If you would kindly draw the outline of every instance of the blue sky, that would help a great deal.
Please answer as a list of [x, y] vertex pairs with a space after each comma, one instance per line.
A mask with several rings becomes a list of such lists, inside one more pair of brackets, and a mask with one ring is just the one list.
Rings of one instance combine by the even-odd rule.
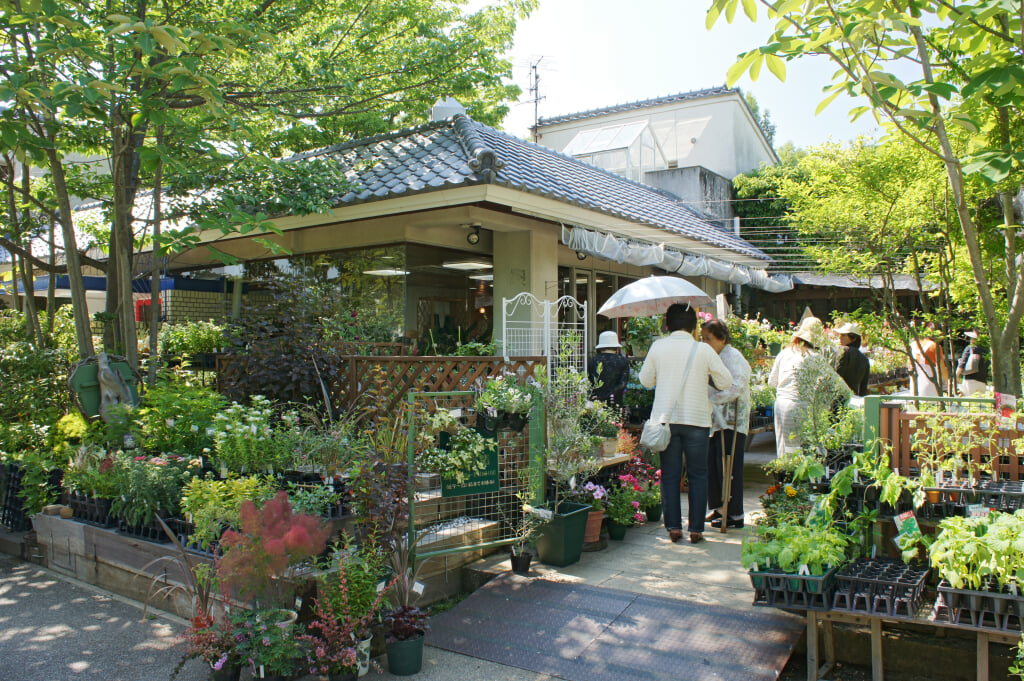
[[[529, 64], [544, 56], [540, 64], [540, 116], [551, 116], [726, 84], [726, 72], [740, 53], [764, 43], [772, 24], [762, 18], [755, 26], [740, 11], [730, 25], [722, 17], [710, 32], [704, 27], [708, 0], [541, 0], [541, 6], [517, 29], [512, 57], [515, 83], [523, 89], [522, 101], [529, 99]], [[841, 96], [817, 117], [814, 112], [823, 97], [821, 89], [829, 84], [834, 68], [825, 60], [804, 60], [787, 63], [787, 82], [781, 83], [765, 69], [756, 83], [745, 77], [736, 85], [754, 94], [763, 110], [768, 109], [777, 128], [776, 147], [788, 141], [806, 147], [831, 141], [849, 141], [861, 134], [878, 134], [878, 125], [867, 115], [850, 124], [847, 110], [860, 104]], [[515, 104], [503, 125], [508, 132], [525, 137], [533, 120], [533, 104]]]

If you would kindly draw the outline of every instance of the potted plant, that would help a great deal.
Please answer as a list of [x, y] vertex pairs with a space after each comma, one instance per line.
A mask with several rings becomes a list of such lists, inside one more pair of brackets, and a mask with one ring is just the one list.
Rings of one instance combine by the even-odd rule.
[[576, 485], [576, 480], [585, 480], [593, 475], [599, 467], [599, 461], [593, 457], [593, 450], [599, 439], [581, 429], [581, 419], [589, 392], [589, 381], [585, 373], [577, 369], [570, 360], [575, 347], [581, 341], [573, 333], [562, 338], [560, 353], [563, 360], [556, 365], [552, 375], [542, 374], [540, 379], [546, 402], [549, 431], [547, 454], [547, 468], [553, 484], [553, 496], [545, 506], [535, 509], [548, 521], [537, 541], [538, 556], [542, 562], [557, 566], [569, 565], [579, 560], [582, 550], [586, 521], [592, 506], [569, 501], [566, 496]]
[[531, 384], [522, 384], [514, 374], [506, 373], [488, 380], [476, 399], [475, 407], [483, 416], [485, 429], [493, 432], [504, 428], [518, 432], [523, 429], [534, 405], [538, 400], [537, 390]]
[[260, 508], [251, 501], [242, 502], [240, 513], [241, 531], [227, 530], [222, 537], [223, 557], [217, 561], [217, 574], [226, 587], [235, 589], [243, 601], [256, 603], [260, 608], [275, 607], [290, 609], [294, 603], [294, 593], [287, 581], [292, 576], [297, 565], [321, 553], [331, 532], [318, 518], [305, 515], [294, 515], [286, 493], [280, 492]]
[[542, 529], [545, 522], [534, 510], [527, 500], [529, 486], [528, 481], [529, 474], [527, 470], [519, 470], [520, 488], [517, 494], [518, 504], [512, 508], [511, 512], [507, 510], [507, 506], [503, 504], [499, 507], [502, 517], [502, 522], [511, 529], [512, 539], [510, 546], [510, 559], [512, 571], [518, 574], [528, 574], [533, 555], [527, 550], [527, 546], [536, 538]]
[[[830, 521], [800, 519], [792, 522], [779, 522], [775, 524], [758, 523], [751, 534], [744, 538], [741, 550], [741, 565], [749, 570], [752, 583], [758, 595], [770, 593], [778, 594], [784, 603], [795, 604], [785, 597], [787, 590], [790, 595], [803, 594], [802, 598], [809, 598], [816, 607], [822, 607], [829, 602], [832, 574], [847, 561], [846, 549], [849, 541], [846, 535]], [[777, 602], [769, 599], [770, 604]]]
[[275, 681], [286, 681], [298, 670], [304, 658], [301, 640], [302, 628], [289, 618], [282, 619], [280, 609], [266, 609], [242, 610], [232, 613], [233, 634], [238, 642], [239, 657], [250, 665], [254, 679], [263, 679]]
[[119, 490], [115, 468], [120, 462], [100, 447], [83, 444], [70, 450], [70, 459], [64, 473], [63, 484], [68, 493], [68, 504], [72, 509], [75, 517], [84, 522], [102, 527], [110, 527], [116, 524], [116, 518], [111, 512], [112, 501], [117, 497]]
[[[273, 409], [269, 399], [260, 395], [253, 395], [250, 407], [234, 402], [223, 411], [215, 415], [212, 430], [215, 458], [223, 478], [229, 472], [254, 474], [289, 469], [293, 452], [279, 442], [275, 444], [274, 429], [272, 425]], [[286, 431], [298, 417], [291, 412], [282, 416], [282, 425]]]
[[224, 530], [239, 527], [241, 504], [247, 500], [261, 504], [274, 497], [277, 491], [273, 479], [269, 477], [249, 476], [219, 480], [208, 473], [206, 477], [190, 479], [182, 488], [181, 501], [181, 510], [186, 520], [178, 536], [187, 547], [216, 553], [219, 549], [219, 540]]
[[121, 531], [153, 541], [166, 541], [166, 536], [162, 528], [154, 522], [155, 516], [172, 517], [177, 516], [179, 512], [182, 486], [191, 476], [200, 472], [202, 463], [196, 458], [189, 459], [171, 454], [160, 456], [138, 456], [124, 461], [124, 465], [116, 466], [112, 469], [116, 474], [118, 493], [111, 506], [111, 512], [119, 518]]
[[343, 543], [334, 549], [328, 572], [318, 582], [317, 603], [330, 604], [330, 614], [337, 623], [330, 626], [349, 632], [352, 644], [356, 649], [357, 676], [363, 676], [369, 669], [372, 624], [379, 616], [385, 597], [390, 586], [385, 577], [387, 569], [384, 548], [367, 543], [357, 547], [346, 536]]
[[638, 495], [639, 486], [635, 486], [632, 480], [623, 481], [621, 478], [626, 477], [632, 478], [632, 476], [620, 476], [620, 487], [610, 490], [606, 506], [608, 520], [609, 538], [622, 541], [628, 528], [639, 522], [644, 522], [646, 517], [641, 510], [641, 505]]
[[420, 470], [435, 473], [446, 479], [459, 484], [463, 483], [468, 476], [486, 469], [488, 451], [497, 446], [493, 438], [486, 437], [477, 430], [460, 424], [458, 418], [447, 409], [439, 409], [423, 419], [423, 426], [417, 433], [417, 443], [419, 450], [417, 458], [417, 465]]
[[584, 406], [583, 412], [580, 416], [580, 428], [586, 433], [601, 438], [600, 450], [594, 453], [598, 456], [609, 457], [614, 456], [618, 448], [618, 436], [622, 420], [621, 414], [613, 407], [601, 401], [587, 401]]
[[592, 544], [599, 541], [605, 512], [605, 504], [608, 498], [608, 491], [603, 485], [597, 484], [592, 481], [589, 481], [581, 487], [575, 489], [570, 497], [576, 502], [589, 505], [590, 509], [588, 514], [584, 537], [584, 544]]
[[220, 618], [220, 620], [199, 626], [194, 622], [183, 632], [182, 637], [186, 644], [186, 653], [181, 662], [172, 672], [170, 677], [171, 681], [175, 679], [187, 660], [198, 658], [207, 663], [211, 670], [211, 681], [239, 681], [242, 661], [235, 630], [229, 621]]
[[392, 608], [383, 617], [386, 634], [388, 670], [391, 674], [402, 676], [417, 674], [422, 666], [424, 633], [428, 626], [426, 613], [415, 606], [422, 592], [422, 586], [417, 579], [419, 567], [415, 560], [414, 549], [417, 540], [411, 541], [405, 536], [395, 538], [391, 562], [395, 577], [388, 592]]
[[640, 487], [638, 498], [648, 521], [657, 522], [661, 516], [662, 510], [660, 476], [662, 472], [646, 461], [643, 454], [636, 449], [636, 439], [623, 430], [619, 435], [620, 451], [632, 453], [632, 458], [622, 467], [623, 474], [632, 476]]

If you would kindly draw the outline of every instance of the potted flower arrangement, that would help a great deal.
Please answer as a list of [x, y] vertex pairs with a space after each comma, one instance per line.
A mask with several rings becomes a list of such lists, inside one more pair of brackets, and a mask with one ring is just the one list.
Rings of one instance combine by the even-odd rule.
[[638, 495], [641, 489], [632, 476], [624, 475], [620, 477], [620, 486], [610, 491], [606, 505], [608, 520], [609, 537], [614, 540], [623, 540], [627, 529], [637, 523], [643, 523], [647, 518], [641, 510], [641, 503]]
[[632, 458], [623, 467], [623, 473], [632, 476], [637, 482], [641, 488], [637, 495], [648, 522], [656, 522], [660, 519], [662, 510], [661, 493], [661, 471], [650, 464], [636, 448], [636, 438], [623, 431], [619, 435], [620, 451], [632, 453]]
[[595, 453], [599, 456], [611, 457], [616, 454], [618, 447], [618, 436], [622, 421], [622, 416], [616, 408], [600, 401], [587, 401], [580, 417], [580, 427], [584, 432], [601, 438], [600, 450]]
[[427, 614], [415, 605], [422, 592], [422, 585], [417, 582], [419, 567], [415, 561], [414, 553], [415, 541], [410, 541], [408, 537], [403, 536], [395, 539], [391, 562], [395, 577], [388, 592], [392, 607], [384, 616], [383, 621], [386, 631], [388, 670], [391, 674], [402, 676], [417, 674], [422, 666], [424, 633], [427, 628]]
[[212, 681], [239, 681], [242, 660], [237, 636], [235, 630], [228, 621], [222, 620], [208, 626], [198, 626], [195, 622], [188, 627], [182, 635], [187, 647], [186, 655], [170, 677], [173, 681], [187, 660], [196, 658], [201, 659], [210, 666]]
[[254, 610], [242, 610], [232, 613], [233, 633], [238, 642], [238, 653], [241, 660], [248, 663], [253, 673], [253, 678], [280, 681], [288, 679], [299, 669], [304, 657], [301, 637], [302, 627], [289, 620], [281, 620], [279, 609], [256, 609]]
[[584, 544], [592, 544], [598, 542], [600, 538], [602, 525], [605, 514], [605, 504], [608, 498], [608, 491], [603, 485], [597, 484], [589, 480], [585, 485], [574, 490], [571, 498], [582, 504], [590, 505], [584, 537]]
[[532, 409], [538, 398], [536, 389], [530, 384], [523, 385], [514, 374], [506, 373], [498, 377], [488, 379], [476, 400], [476, 409], [483, 415], [484, 427], [493, 432], [503, 428], [519, 432], [524, 428]]

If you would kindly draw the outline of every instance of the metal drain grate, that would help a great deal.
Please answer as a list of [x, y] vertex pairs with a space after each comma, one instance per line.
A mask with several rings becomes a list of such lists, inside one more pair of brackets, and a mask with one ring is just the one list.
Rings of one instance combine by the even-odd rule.
[[447, 650], [573, 681], [651, 681], [706, 680], [767, 681], [776, 679], [801, 635], [804, 623], [798, 618], [765, 610], [747, 611], [582, 585], [504, 575], [493, 580], [451, 610], [433, 619], [426, 643]]

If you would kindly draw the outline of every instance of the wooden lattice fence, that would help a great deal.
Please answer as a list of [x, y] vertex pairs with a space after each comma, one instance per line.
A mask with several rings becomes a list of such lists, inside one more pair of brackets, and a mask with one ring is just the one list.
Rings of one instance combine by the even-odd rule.
[[[546, 357], [511, 357], [507, 362], [501, 357], [414, 357], [408, 356], [392, 357], [349, 356], [344, 358], [339, 384], [339, 405], [346, 410], [356, 407], [361, 396], [376, 382], [386, 394], [382, 397], [390, 410], [394, 409], [409, 391], [424, 392], [448, 392], [472, 390], [489, 377], [506, 372], [514, 373], [521, 378], [532, 377], [538, 368], [546, 365]], [[380, 372], [380, 378], [373, 376], [376, 371]]]
[[915, 436], [928, 426], [927, 421], [937, 417], [952, 420], [969, 420], [973, 426], [963, 436], [969, 438], [970, 447], [969, 454], [974, 463], [992, 467], [994, 480], [1024, 480], [1024, 420], [1011, 419], [1009, 427], [994, 413], [944, 413], [909, 411], [899, 404], [882, 404], [880, 410], [879, 434], [881, 441], [891, 445], [890, 464], [894, 470], [905, 476], [916, 475], [920, 467], [912, 449]]

